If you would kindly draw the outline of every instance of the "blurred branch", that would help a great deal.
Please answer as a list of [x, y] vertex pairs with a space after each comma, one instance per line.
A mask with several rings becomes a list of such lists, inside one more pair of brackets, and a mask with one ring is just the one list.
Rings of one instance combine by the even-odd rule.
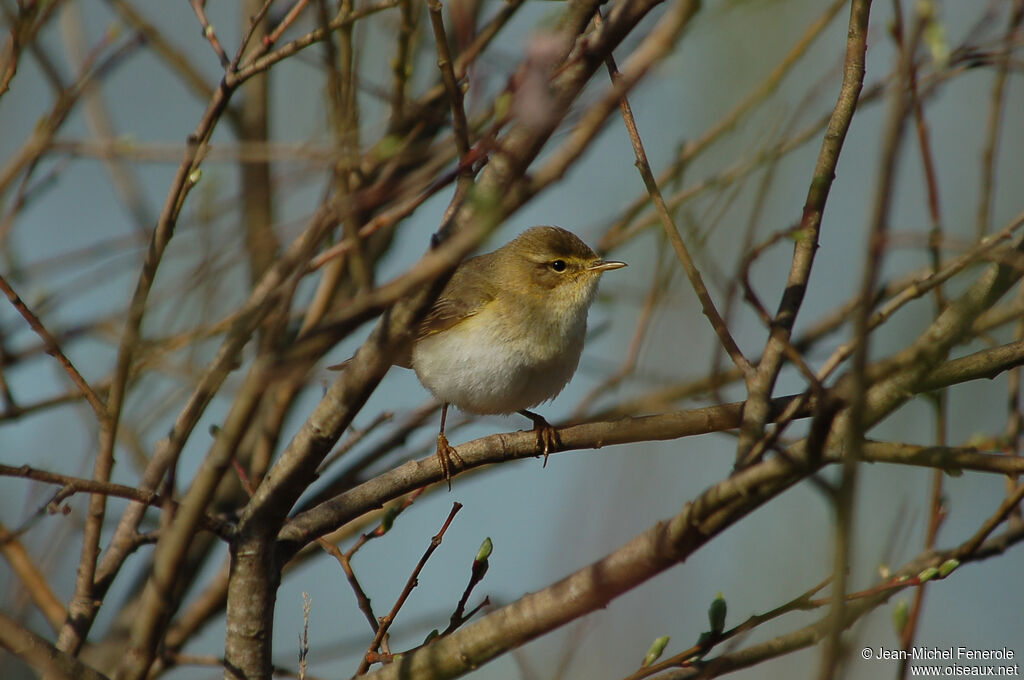
[[[215, 127], [226, 108], [232, 92], [223, 80], [188, 141], [185, 155], [178, 168], [153, 233], [127, 312], [106, 408], [106, 416], [101, 422], [98, 453], [94, 467], [93, 479], [100, 482], [109, 482], [118, 427], [127, 391], [131, 369], [141, 341], [141, 323], [147, 309], [147, 302], [161, 261], [174, 232], [181, 209], [188, 194], [200, 179], [199, 168], [204, 150]], [[99, 555], [100, 530], [105, 517], [105, 497], [94, 495], [91, 501], [74, 598], [69, 609], [69, 618], [58, 639], [58, 648], [76, 653], [84, 642], [97, 610], [96, 562]], [[145, 488], [156, 488], [154, 483]]]
[[11, 203], [13, 207], [0, 224], [0, 244], [6, 240], [14, 214], [23, 203], [22, 197], [28, 188], [30, 179], [42, 159], [43, 155], [56, 133], [64, 124], [85, 92], [95, 81], [100, 80], [124, 61], [126, 57], [141, 46], [141, 42], [135, 37], [130, 38], [100, 60], [100, 51], [112, 42], [112, 36], [108, 35], [88, 56], [81, 66], [80, 76], [71, 86], [61, 89], [48, 113], [43, 116], [33, 129], [30, 135], [0, 170], [0, 195], [4, 194], [19, 175], [22, 179], [18, 196]]
[[52, 17], [63, 6], [63, 0], [57, 0], [49, 3], [32, 2], [18, 4], [17, 12], [13, 12], [5, 3], [0, 9], [3, 13], [5, 22], [10, 28], [8, 39], [4, 48], [3, 57], [0, 61], [0, 99], [6, 94], [18, 70], [21, 54], [26, 47], [32, 47], [40, 30], [47, 25]]
[[[273, 230], [274, 209], [270, 159], [264, 162], [239, 164], [241, 187], [241, 219], [245, 234], [245, 243], [248, 256], [250, 285], [256, 285], [272, 265], [280, 247], [278, 240]], [[264, 72], [246, 80], [241, 89], [237, 129], [239, 140], [242, 145], [267, 143], [269, 134], [269, 97], [270, 91], [269, 74]], [[240, 54], [243, 59], [255, 49], [261, 49], [268, 32], [268, 20], [253, 20], [251, 39]], [[245, 0], [239, 7], [241, 23], [247, 18], [257, 16], [266, 0]]]
[[[729, 131], [737, 127], [744, 117], [778, 88], [784, 78], [799, 61], [848, 0], [833, 0], [832, 4], [808, 28], [783, 59], [763, 81], [736, 106], [698, 139], [686, 143], [677, 159], [656, 178], [659, 186], [665, 186], [680, 178], [684, 169], [699, 155]], [[650, 200], [649, 194], [644, 194], [632, 203], [609, 230], [606, 239], [617, 239], [622, 229], [636, 218]]]
[[106, 680], [106, 677], [68, 653], [60, 651], [41, 637], [25, 628], [0, 611], [0, 645], [25, 662], [45, 677], [63, 680]]
[[1024, 21], [1024, 0], [1015, 0], [1011, 6], [1008, 21], [996, 67], [988, 109], [987, 123], [985, 127], [985, 140], [981, 156], [981, 177], [978, 198], [976, 218], [976, 233], [980, 239], [990, 228], [992, 203], [994, 202], [997, 152], [1001, 131], [1002, 119], [1004, 115], [1006, 82], [1010, 67], [1010, 58], [1016, 40], [1015, 36]]
[[[144, 672], [151, 660], [160, 631], [165, 622], [163, 612], [167, 588], [175, 582], [184, 552], [190, 541], [195, 525], [228, 467], [273, 369], [273, 359], [267, 359], [254, 364], [210, 451], [182, 501], [182, 510], [176, 514], [172, 526], [158, 544], [154, 578], [147, 584], [147, 596], [133, 632], [133, 649], [127, 658], [137, 672]], [[169, 437], [161, 442], [144, 476], [144, 488], [153, 488], [176, 459], [203, 411], [237, 360], [238, 353], [248, 341], [262, 319], [276, 306], [275, 302], [285, 289], [287, 282], [301, 263], [307, 261], [314, 247], [319, 244], [334, 222], [332, 212], [322, 208], [308, 228], [275, 263], [253, 290], [212, 363], [203, 375], [192, 396], [179, 416]], [[105, 578], [111, 578], [126, 555], [112, 550], [105, 555], [103, 573]], [[132, 531], [141, 516], [129, 507], [117, 531], [125, 536]], [[117, 545], [118, 537], [116, 533], [110, 544]]]
[[[894, 191], [894, 182], [909, 105], [907, 92], [911, 86], [912, 54], [908, 51], [901, 51], [897, 64], [898, 77], [890, 98], [890, 105], [883, 128], [881, 150], [874, 192], [868, 219], [868, 232], [857, 304], [853, 316], [853, 346], [849, 373], [852, 393], [844, 437], [845, 449], [841, 476], [830, 499], [834, 515], [833, 580], [830, 615], [831, 624], [824, 642], [817, 677], [821, 680], [829, 680], [834, 677], [846, 652], [842, 645], [841, 636], [846, 627], [845, 609], [848, 579], [853, 556], [855, 501], [859, 480], [859, 468], [869, 423], [867, 396], [869, 384], [867, 369], [871, 338], [871, 320], [874, 295], [886, 250], [886, 243]], [[861, 8], [866, 23], [870, 0], [866, 0]]]
[[36, 565], [30, 555], [16, 535], [0, 523], [0, 551], [23, 588], [43, 615], [54, 632], [58, 632], [66, 617], [67, 613], [65, 608], [54, 592], [41, 569]]
[[144, 35], [155, 53], [160, 56], [165, 64], [202, 100], [208, 100], [213, 96], [214, 88], [207, 83], [199, 68], [190, 61], [187, 54], [173, 46], [160, 29], [126, 0], [107, 0], [108, 4], [116, 11], [127, 24]]
[[[930, 567], [937, 567], [950, 559], [957, 559], [961, 562], [984, 560], [1021, 541], [1024, 537], [1024, 528], [1016, 527], [993, 539], [965, 559], [960, 559], [964, 546], [944, 551], [927, 551], [906, 564], [874, 593], [848, 603], [843, 626], [847, 629], [864, 616], [889, 600], [894, 595], [911, 587], [920, 587], [921, 579], [916, 577]], [[832, 623], [829, 617], [824, 617], [815, 623], [736, 652], [726, 653], [698, 664], [689, 664], [683, 668], [658, 675], [656, 680], [689, 680], [693, 678], [715, 678], [819, 643]]]
[[[137, 230], [142, 233], [149, 228], [153, 218], [145, 198], [145, 193], [139, 180], [124, 164], [118, 156], [105, 156], [102, 163], [111, 178], [111, 182], [125, 208], [133, 218]], [[85, 112], [92, 134], [98, 138], [101, 144], [110, 142], [115, 136], [112, 120], [100, 87], [95, 82], [83, 90], [82, 98]], [[60, 15], [60, 23], [65, 43], [72, 58], [81, 63], [86, 63], [88, 58], [85, 46], [85, 38], [80, 7], [75, 3], [70, 3]]]
[[434, 34], [438, 57], [437, 63], [447, 95], [451, 104], [453, 134], [461, 164], [469, 153], [471, 147], [466, 116], [463, 106], [463, 92], [456, 78], [450, 53], [439, 0], [429, 0], [427, 6]]
[[391, 104], [391, 120], [398, 120], [404, 118], [409, 80], [413, 66], [411, 60], [413, 43], [416, 36], [420, 9], [419, 4], [411, 0], [399, 0], [399, 7], [401, 16], [397, 38], [396, 56], [391, 66], [393, 77]]
[[[648, 72], [654, 65], [666, 57], [701, 6], [699, 0], [678, 1], [631, 54], [611, 88], [603, 94], [600, 100], [590, 105], [565, 142], [549, 156], [546, 163], [534, 173], [530, 188], [531, 195], [545, 188], [559, 179], [589, 146], [622, 99]], [[575, 58], [581, 61], [610, 55], [622, 33], [624, 20], [638, 21], [650, 7], [639, 1], [618, 6], [586, 45], [584, 53]], [[567, 78], [571, 76], [571, 64], [562, 74]], [[636, 17], [620, 15], [635, 11], [640, 13]]]
[[0, 476], [20, 477], [52, 484], [58, 484], [64, 487], [48, 505], [56, 505], [75, 493], [84, 492], [129, 499], [151, 506], [159, 506], [173, 501], [153, 492], [148, 492], [124, 485], [107, 482], [103, 483], [88, 479], [73, 477], [34, 468], [25, 464], [18, 467], [0, 464]]
[[260, 72], [265, 71], [276, 63], [293, 55], [311, 45], [326, 39], [329, 33], [371, 15], [397, 6], [399, 0], [382, 0], [348, 12], [341, 12], [329, 22], [327, 27], [316, 29], [299, 38], [285, 44], [275, 50], [264, 53], [257, 57], [239, 65], [238, 69], [233, 74], [233, 79], [245, 80]]

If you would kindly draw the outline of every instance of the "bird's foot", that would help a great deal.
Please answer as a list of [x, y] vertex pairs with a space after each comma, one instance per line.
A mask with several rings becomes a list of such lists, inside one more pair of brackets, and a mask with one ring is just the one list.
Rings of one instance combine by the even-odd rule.
[[447, 483], [449, 492], [451, 489], [451, 484], [452, 472], [456, 464], [459, 468], [465, 466], [464, 460], [460, 457], [455, 448], [450, 445], [445, 435], [440, 433], [437, 440], [437, 449], [436, 453], [443, 476]]
[[557, 431], [546, 419], [539, 415], [529, 411], [524, 410], [519, 412], [534, 423], [534, 430], [537, 434], [538, 440], [538, 447], [543, 450], [544, 459], [542, 467], [546, 467], [547, 460], [550, 453], [560, 451], [563, 446]]

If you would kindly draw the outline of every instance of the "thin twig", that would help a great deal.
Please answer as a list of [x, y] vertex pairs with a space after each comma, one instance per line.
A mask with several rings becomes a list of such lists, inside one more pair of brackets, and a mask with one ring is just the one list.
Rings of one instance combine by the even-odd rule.
[[[459, 503], [455, 502], [447, 518], [439, 531], [431, 540], [430, 544], [412, 572], [403, 590], [389, 613], [380, 620], [380, 625], [366, 655], [375, 654], [380, 647], [385, 635], [394, 621], [397, 614], [417, 584], [419, 574], [432, 554], [440, 545], [444, 535], [454, 518], [463, 506]], [[371, 664], [368, 658], [364, 658], [360, 664], [357, 675], [365, 674]]]
[[[928, 196], [927, 206], [931, 224], [929, 246], [933, 270], [938, 271], [940, 266], [940, 246], [943, 236], [938, 180], [931, 147], [929, 131], [919, 92], [917, 63], [914, 57], [927, 24], [935, 18], [923, 14], [923, 5], [915, 5], [913, 26], [908, 39], [904, 34], [903, 10], [898, 0], [894, 7], [893, 34], [901, 56], [900, 65], [906, 85], [910, 109], [914, 118]], [[929, 519], [924, 546], [925, 551], [934, 548], [940, 527], [946, 515], [943, 499], [944, 472], [937, 470], [932, 473], [929, 509]], [[923, 609], [927, 585], [923, 584], [915, 592], [907, 621], [902, 630], [898, 632], [902, 648], [909, 652], [912, 648]], [[930, 395], [936, 418], [936, 445], [947, 446], [947, 396], [943, 390]], [[934, 287], [936, 313], [941, 312], [946, 303], [942, 285]], [[900, 677], [905, 678], [909, 672], [910, 660], [909, 656], [900, 662]]]
[[996, 153], [998, 146], [1005, 106], [1005, 98], [1006, 82], [1010, 67], [1010, 57], [1013, 52], [1016, 31], [1024, 21], [1024, 0], [1016, 0], [1012, 6], [1006, 31], [1003, 39], [993, 82], [989, 104], [984, 146], [981, 157], [981, 177], [977, 208], [976, 225], [976, 232], [979, 238], [985, 234], [989, 228], [991, 209], [995, 193]]
[[74, 493], [84, 492], [128, 499], [150, 506], [158, 507], [164, 504], [167, 500], [163, 495], [124, 485], [108, 482], [101, 482], [90, 479], [60, 474], [34, 468], [28, 465], [14, 466], [0, 464], [0, 476], [20, 477], [50, 484], [59, 484], [66, 488], [61, 491], [60, 500]]
[[[630, 138], [636, 158], [636, 166], [655, 205], [666, 234], [702, 306], [702, 310], [729, 356], [740, 370], [750, 377], [752, 369], [750, 362], [743, 355], [724, 322], [714, 303], [666, 205], [650, 167], [636, 124], [632, 111], [625, 94], [620, 97], [620, 106], [624, 122]], [[613, 83], [621, 78], [613, 57], [610, 53], [604, 60]], [[595, 16], [595, 24], [601, 26], [600, 11]]]
[[377, 633], [380, 623], [373, 612], [370, 599], [360, 584], [352, 567], [351, 561], [356, 552], [372, 539], [381, 537], [387, 533], [395, 519], [421, 495], [424, 489], [419, 489], [387, 508], [384, 517], [375, 529], [362, 534], [359, 538], [347, 551], [343, 552], [335, 545], [322, 538], [317, 538], [317, 543], [339, 562], [356, 597], [357, 605], [369, 622], [372, 632]]
[[[728, 131], [737, 127], [750, 112], [777, 90], [784, 78], [807, 52], [842, 7], [846, 5], [846, 0], [833, 0], [832, 4], [813, 22], [782, 60], [763, 81], [730, 111], [722, 117], [698, 139], [687, 142], [683, 147], [678, 157], [657, 179], [658, 185], [665, 186], [681, 177], [684, 169], [690, 165], [697, 156], [710, 147]], [[639, 214], [650, 199], [650, 195], [645, 193], [624, 210], [622, 215], [609, 230], [610, 235], [618, 233]], [[674, 201], [669, 201], [670, 208], [675, 208]]]
[[400, 120], [405, 114], [408, 84], [412, 68], [412, 48], [417, 26], [417, 19], [419, 15], [419, 4], [409, 0], [399, 0], [400, 20], [396, 49], [396, 55], [391, 65], [393, 81], [391, 103], [391, 116], [393, 120]]
[[47, 353], [56, 359], [89, 403], [98, 420], [102, 423], [106, 417], [106, 407], [104, 403], [74, 366], [61, 349], [55, 337], [49, 332], [41, 321], [22, 300], [4, 277], [0, 273], [0, 288], [14, 307], [26, 321], [32, 329], [42, 340]]
[[[832, 499], [835, 519], [833, 563], [834, 577], [829, 633], [824, 643], [818, 675], [821, 680], [831, 680], [845, 654], [840, 640], [845, 627], [846, 594], [854, 537], [854, 507], [865, 436], [870, 423], [867, 400], [870, 381], [867, 370], [871, 336], [870, 320], [874, 296], [884, 254], [899, 151], [908, 110], [907, 98], [905, 94], [910, 68], [902, 57], [897, 61], [900, 75], [891, 97], [892, 101], [883, 132], [882, 149], [874, 199], [869, 219], [867, 243], [859, 292], [859, 303], [854, 311], [853, 350], [850, 372], [852, 394], [848, 414], [849, 426], [845, 433], [845, 448], [841, 478]], [[866, 0], [862, 7], [865, 19], [870, 7], [870, 0]]]
[[214, 52], [220, 61], [222, 66], [227, 68], [231, 63], [224, 49], [216, 35], [215, 29], [210, 23], [205, 13], [205, 0], [190, 0], [190, 4], [197, 17], [202, 29], [202, 34], [210, 44]]
[[309, 0], [297, 0], [291, 7], [286, 15], [268, 36], [264, 39], [264, 43], [269, 47], [276, 43], [287, 28], [291, 26], [308, 4]]
[[13, 575], [17, 577], [21, 589], [28, 595], [47, 621], [54, 633], [59, 631], [67, 615], [66, 609], [51, 587], [43, 570], [37, 565], [29, 552], [15, 534], [0, 523], [0, 553], [11, 567]]
[[318, 42], [326, 39], [329, 33], [366, 17], [397, 6], [399, 0], [379, 0], [381, 1], [359, 8], [347, 13], [340, 13], [330, 21], [326, 29], [318, 28], [271, 51], [259, 54], [244, 63], [240, 63], [227, 77], [233, 86], [236, 80], [244, 80], [259, 72], [265, 71], [275, 64]]
[[442, 15], [440, 0], [428, 0], [427, 4], [435, 39], [438, 58], [437, 63], [451, 106], [453, 131], [456, 144], [461, 160], [466, 157], [471, 147], [466, 116], [463, 106], [463, 94], [455, 75]]
[[208, 99], [213, 95], [214, 89], [206, 80], [200, 69], [189, 60], [189, 55], [173, 46], [164, 36], [160, 29], [133, 6], [125, 0], [106, 0], [125, 22], [146, 36], [147, 43], [179, 77], [188, 87], [202, 99]]
[[623, 360], [618, 368], [585, 394], [573, 412], [572, 420], [578, 420], [584, 416], [595, 401], [617, 386], [632, 374], [635, 368], [656, 307], [668, 288], [672, 273], [668, 267], [666, 258], [658, 257], [652, 276], [652, 280], [636, 322], [633, 334]]
[[737, 449], [737, 462], [745, 462], [749, 451], [763, 435], [768, 400], [782, 365], [786, 346], [780, 340], [789, 338], [807, 289], [820, 233], [822, 218], [841, 150], [861, 93], [864, 78], [867, 30], [870, 0], [855, 0], [851, 6], [843, 82], [825, 134], [808, 191], [801, 221], [800, 235], [795, 244], [792, 264], [764, 352], [758, 363], [755, 380], [748, 380], [749, 409], [745, 414]]
[[714, 646], [748, 632], [765, 623], [793, 611], [804, 611], [813, 609], [821, 605], [812, 605], [812, 598], [830, 583], [833, 578], [829, 577], [796, 597], [762, 614], [753, 614], [740, 624], [721, 633], [706, 644], [697, 644], [684, 651], [662, 661], [640, 669], [628, 676], [623, 680], [639, 680], [672, 668], [685, 666], [688, 661], [705, 654]]

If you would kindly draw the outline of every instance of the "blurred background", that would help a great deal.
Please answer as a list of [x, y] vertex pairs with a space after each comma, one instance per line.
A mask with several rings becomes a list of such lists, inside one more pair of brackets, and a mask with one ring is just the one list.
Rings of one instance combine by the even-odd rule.
[[[20, 59], [0, 108], [0, 271], [43, 322], [84, 377], [98, 387], [110, 380], [126, 310], [155, 224], [185, 148], [224, 71], [189, 2], [62, 1]], [[673, 51], [629, 96], [656, 175], [687, 155], [679, 174], [662, 186], [685, 239], [741, 350], [759, 356], [768, 332], [736, 288], [743, 254], [799, 223], [823, 132], [841, 84], [849, 6], [808, 0], [706, 1]], [[443, 628], [469, 577], [471, 560], [486, 536], [495, 544], [489, 572], [470, 602], [508, 603], [599, 559], [731, 474], [736, 445], [734, 432], [607, 448], [495, 466], [455, 478], [452, 492], [432, 488], [400, 516], [392, 530], [357, 553], [352, 564], [379, 613], [387, 611], [455, 500], [464, 505], [391, 631], [393, 651], [419, 644], [432, 628]], [[826, 210], [811, 283], [793, 335], [799, 337], [855, 297], [864, 262], [869, 211], [878, 188], [884, 127], [898, 61], [894, 9], [902, 10], [906, 31], [930, 11], [915, 58], [941, 205], [942, 257], [953, 257], [1021, 212], [1024, 144], [1020, 1], [876, 2], [872, 8], [864, 92], [841, 156]], [[269, 161], [273, 234], [285, 246], [298, 236], [330, 186], [338, 139], [330, 117], [322, 50], [316, 45], [274, 65], [267, 74], [267, 142], [245, 144], [230, 124], [216, 127], [200, 181], [185, 203], [150, 298], [142, 333], [149, 350], [125, 401], [112, 481], [132, 486], [220, 344], [216, 323], [235, 311], [251, 290], [240, 161]], [[669, 411], [744, 399], [743, 382], [719, 380], [716, 389], [682, 389], [731, 368], [650, 208], [629, 213], [646, 195], [621, 118], [615, 115], [564, 178], [505, 221], [484, 248], [489, 251], [535, 223], [562, 225], [630, 267], [604, 276], [579, 373], [556, 400], [535, 409], [554, 424], [608, 413]], [[591, 615], [483, 666], [472, 678], [615, 678], [635, 671], [654, 637], [672, 636], [666, 655], [688, 648], [708, 626], [706, 608], [719, 591], [729, 603], [728, 627], [794, 598], [831, 575], [834, 525], [830, 501], [805, 481], [753, 513], [684, 562]], [[0, 462], [90, 478], [97, 445], [96, 420], [14, 307], [0, 304], [0, 355], [6, 400], [0, 412]], [[966, 566], [928, 589], [916, 636], [919, 646], [1024, 649], [1022, 551], [1017, 546], [998, 558]], [[277, 595], [274, 664], [297, 670], [304, 592], [310, 595], [308, 672], [315, 677], [350, 676], [372, 636], [336, 561], [323, 554], [288, 571]], [[931, 470], [878, 464], [861, 466], [850, 584], [855, 590], [877, 584], [882, 566], [897, 568], [923, 550], [931, 503]], [[73, 496], [68, 515], [41, 513], [55, 487], [15, 477], [0, 477], [0, 522], [14, 531], [63, 602], [72, 596], [87, 497]], [[882, 275], [886, 282], [924, 271], [931, 263], [927, 185], [914, 124], [909, 120], [900, 148]], [[484, 113], [558, 18], [564, 2], [525, 1], [470, 69], [465, 104], [471, 118]], [[357, 23], [359, 149], [366, 152], [388, 136], [398, 9], [387, 9]], [[948, 389], [945, 424], [949, 444], [1001, 437], [1007, 429], [1009, 378]], [[1003, 500], [1007, 482], [997, 475], [967, 472], [943, 481], [947, 515], [937, 538], [941, 548], [964, 542]], [[373, 426], [357, 448], [367, 452], [431, 400], [410, 370], [392, 369], [353, 422], [354, 431]], [[377, 282], [390, 281], [420, 259], [452, 196], [449, 186], [398, 223], [374, 270]], [[859, 623], [851, 635], [847, 678], [895, 677], [896, 662], [859, 660], [860, 647], [899, 647], [890, 612], [906, 591]], [[335, 376], [323, 367], [349, 358], [371, 329], [368, 324], [336, 344], [310, 372], [283, 424], [277, 450], [287, 444]], [[176, 468], [179, 489], [197, 470], [245, 372], [235, 372], [207, 408]], [[905, 308], [872, 336], [872, 356], [884, 357], [906, 346], [935, 318], [934, 299], [925, 296]], [[872, 431], [871, 438], [935, 444], [937, 419], [930, 401], [918, 397]], [[224, 620], [215, 617], [186, 644], [170, 678], [218, 677], [220, 668], [188, 663], [223, 655]], [[784, 238], [758, 257], [749, 275], [765, 306], [774, 312], [789, 270], [792, 242]], [[98, 616], [89, 640], [102, 642], [148, 567], [145, 547], [129, 558]], [[418, 15], [407, 86], [412, 99], [439, 82], [427, 10], [413, 2]], [[55, 639], [7, 562], [0, 563], [0, 609], [48, 639]], [[368, 468], [370, 474], [433, 453], [437, 421], [432, 411], [404, 442]], [[822, 650], [813, 646], [735, 674], [752, 678], [806, 677], [815, 672]], [[466, 418], [456, 411], [448, 421], [451, 443], [530, 426], [519, 416]], [[240, 2], [206, 4], [204, 12], [230, 57], [242, 33]], [[486, 22], [505, 2], [445, 2], [454, 42], [460, 25]], [[740, 640], [741, 647], [808, 625], [824, 611], [789, 613]], [[545, 149], [556, 148], [609, 83], [599, 72]], [[1001, 112], [987, 217], [980, 217], [992, 107]], [[851, 335], [848, 323], [819, 339], [803, 356], [815, 368]], [[84, 72], [105, 64], [50, 134], [42, 135]], [[659, 6], [616, 51], [621, 63], [663, 16]], [[186, 604], [220, 568], [226, 551], [220, 543], [200, 571]], [[283, 43], [318, 26], [313, 2], [282, 34]], [[1011, 323], [960, 349], [964, 353], [1013, 339]], [[798, 372], [786, 368], [774, 393], [791, 395], [806, 387]], [[312, 299], [319, 279], [311, 272], [294, 293], [296, 310]], [[967, 287], [979, 270], [970, 267], [946, 287], [950, 297]], [[5, 654], [4, 677], [26, 677], [27, 668]], [[773, 73], [805, 38], [810, 42], [774, 83]], [[677, 386], [684, 397], [628, 403]], [[109, 500], [108, 532], [127, 503]], [[293, 4], [273, 3], [271, 20], [281, 22]], [[993, 93], [1006, 62], [999, 105]], [[20, 11], [3, 0], [7, 22]], [[785, 437], [803, 434], [797, 422]]]

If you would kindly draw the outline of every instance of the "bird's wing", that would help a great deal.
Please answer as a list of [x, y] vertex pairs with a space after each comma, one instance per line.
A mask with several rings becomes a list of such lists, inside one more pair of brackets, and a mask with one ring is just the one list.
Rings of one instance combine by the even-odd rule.
[[421, 324], [418, 335], [420, 338], [446, 330], [477, 313], [496, 296], [490, 272], [491, 268], [490, 253], [466, 260], [455, 271]]
[[[489, 274], [491, 265], [489, 253], [466, 260], [457, 268], [437, 299], [420, 324], [416, 340], [448, 329], [476, 314], [489, 302], [494, 299], [494, 288]], [[412, 349], [411, 345], [404, 349], [395, 360], [396, 365], [406, 368], [412, 368]]]

